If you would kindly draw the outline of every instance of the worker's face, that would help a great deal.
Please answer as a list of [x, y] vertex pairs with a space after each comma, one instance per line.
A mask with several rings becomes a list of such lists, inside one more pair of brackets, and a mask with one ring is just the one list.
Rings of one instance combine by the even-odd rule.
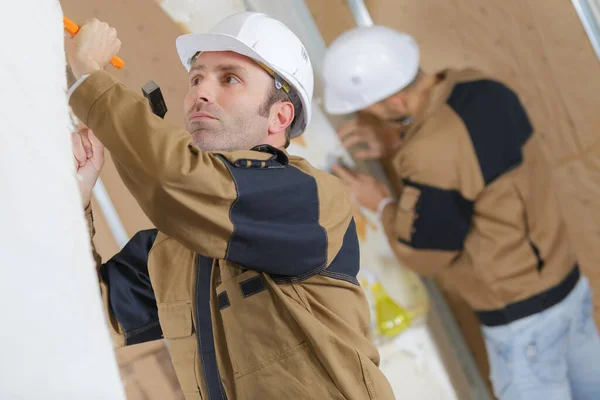
[[365, 109], [365, 111], [372, 114], [385, 121], [400, 123], [407, 118], [411, 116], [411, 112], [409, 108], [406, 93], [400, 92], [383, 100]]
[[198, 57], [189, 73], [189, 90], [184, 101], [186, 116], [186, 127], [193, 137], [194, 143], [205, 151], [223, 151], [246, 150], [265, 142], [268, 135], [269, 125], [269, 118], [259, 111], [274, 81], [269, 74], [249, 58], [232, 52], [204, 52]]

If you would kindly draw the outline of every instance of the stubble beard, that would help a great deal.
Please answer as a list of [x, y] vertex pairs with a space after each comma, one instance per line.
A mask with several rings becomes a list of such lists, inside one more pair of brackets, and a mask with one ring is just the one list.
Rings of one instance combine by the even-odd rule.
[[228, 124], [221, 120], [201, 121], [188, 121], [186, 125], [188, 132], [190, 132], [194, 144], [204, 151], [220, 151], [229, 152], [241, 150], [249, 150], [255, 146], [261, 144], [264, 138], [262, 133], [258, 131], [256, 126], [252, 126], [252, 124], [247, 116], [239, 116]]

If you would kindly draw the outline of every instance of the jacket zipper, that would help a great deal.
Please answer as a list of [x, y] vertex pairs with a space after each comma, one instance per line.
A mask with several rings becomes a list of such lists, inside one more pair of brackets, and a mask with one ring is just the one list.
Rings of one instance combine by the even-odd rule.
[[[214, 342], [214, 337], [212, 329], [212, 315], [210, 308], [210, 294], [211, 288], [210, 283], [213, 265], [213, 260], [196, 254], [196, 278], [194, 314], [196, 321], [196, 334], [198, 345], [198, 349], [206, 390], [208, 400], [228, 400], [225, 394], [218, 367], [218, 362], [216, 358], [216, 346]], [[203, 332], [205, 333], [204, 338], [205, 345], [212, 345], [215, 354], [209, 354], [209, 359], [205, 360], [202, 340]], [[205, 315], [199, 307], [207, 307], [208, 315]], [[207, 265], [203, 265], [203, 261], [207, 261]], [[207, 363], [208, 363], [210, 371], [207, 371]], [[203, 330], [209, 328], [209, 333]], [[200, 317], [201, 312], [203, 316], [202, 321]], [[205, 296], [209, 295], [208, 302]], [[206, 289], [209, 292], [201, 292]], [[211, 344], [206, 341], [212, 340]], [[212, 375], [216, 372], [216, 376]], [[208, 282], [203, 280], [208, 279]], [[208, 276], [204, 275], [206, 272]]]
[[[204, 379], [206, 385], [208, 385], [208, 381], [204, 364], [202, 350], [202, 342], [200, 334], [199, 321], [199, 309], [198, 311], [199, 303], [200, 274], [200, 262], [201, 258], [199, 254], [196, 254], [196, 266], [195, 270], [196, 276], [196, 282], [194, 292], [194, 316], [196, 324], [196, 335], [198, 347], [198, 356], [200, 360], [203, 375]], [[210, 392], [207, 387], [208, 399], [210, 399]], [[202, 394], [199, 386], [200, 396], [202, 399]]]

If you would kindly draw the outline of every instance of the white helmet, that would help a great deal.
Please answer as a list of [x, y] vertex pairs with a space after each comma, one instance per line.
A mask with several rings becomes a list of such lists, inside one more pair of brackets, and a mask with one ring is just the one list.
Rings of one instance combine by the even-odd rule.
[[264, 14], [253, 12], [241, 12], [226, 17], [205, 34], [188, 34], [177, 37], [176, 45], [179, 56], [186, 69], [190, 70], [192, 57], [198, 52], [223, 51], [231, 51], [248, 57], [258, 62], [270, 73], [274, 75], [276, 87], [285, 89], [293, 103], [296, 112], [294, 121], [291, 127], [291, 138], [301, 135], [311, 119], [311, 102], [313, 94], [314, 79], [312, 66], [305, 48], [298, 37], [283, 23]]
[[331, 114], [343, 114], [350, 113], [363, 109], [380, 101], [400, 91], [413, 81], [417, 75], [419, 68], [419, 50], [416, 41], [408, 35], [383, 26], [372, 26], [355, 28], [342, 34], [331, 44], [326, 53], [323, 70], [325, 85], [325, 110]]

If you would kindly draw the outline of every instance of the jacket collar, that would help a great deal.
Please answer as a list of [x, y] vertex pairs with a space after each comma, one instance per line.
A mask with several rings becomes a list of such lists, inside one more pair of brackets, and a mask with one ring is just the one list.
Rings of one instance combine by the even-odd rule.
[[254, 147], [250, 150], [254, 151], [271, 154], [273, 156], [268, 160], [273, 163], [275, 162], [279, 164], [283, 167], [285, 167], [289, 164], [289, 160], [288, 153], [284, 149], [276, 148], [273, 146], [267, 144], [263, 144]]
[[447, 101], [457, 84], [470, 81], [485, 79], [485, 75], [474, 69], [466, 69], [462, 70], [450, 69], [444, 69], [436, 74], [438, 80], [432, 89], [429, 99], [419, 114], [415, 116], [413, 122], [409, 125], [403, 140], [407, 140], [415, 134], [429, 118], [439, 110]]

